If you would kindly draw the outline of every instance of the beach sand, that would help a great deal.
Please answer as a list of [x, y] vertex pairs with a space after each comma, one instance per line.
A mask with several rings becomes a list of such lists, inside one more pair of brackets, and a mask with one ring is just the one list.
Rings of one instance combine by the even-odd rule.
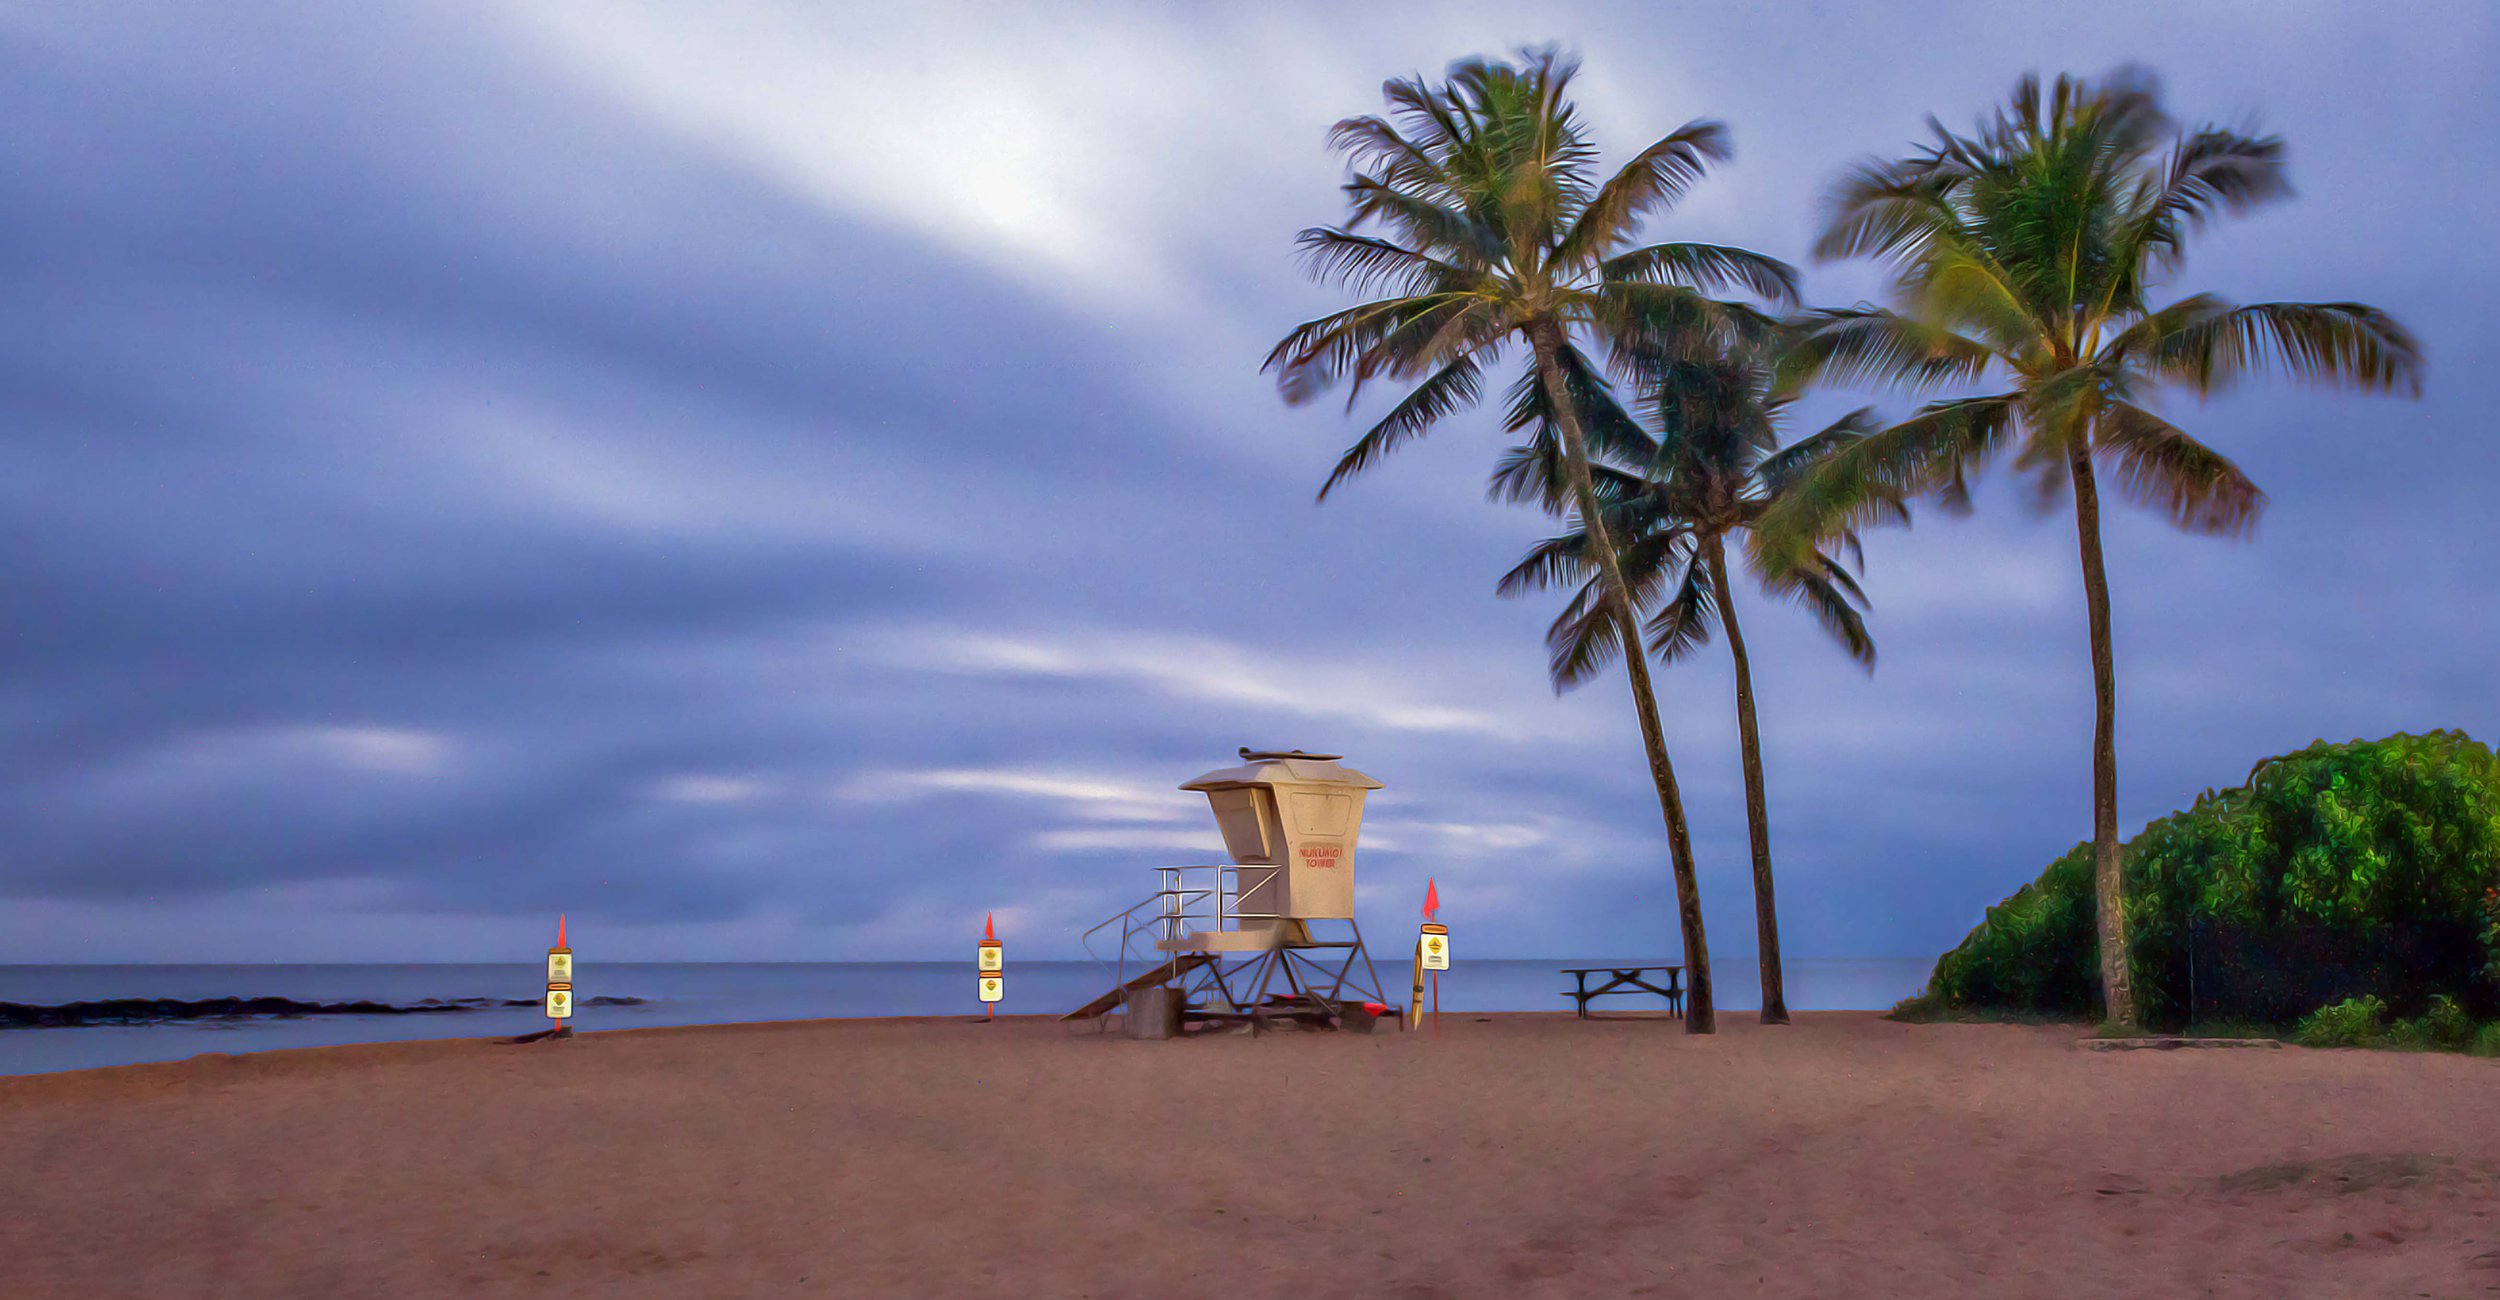
[[618, 1032], [521, 1047], [473, 1041], [356, 1046], [0, 1080], [0, 1296], [1209, 1296], [2476, 1295], [2500, 1289], [2500, 1061], [2348, 1050], [2080, 1051], [2075, 1028], [1894, 1024], [1869, 1013], [1827, 1013], [1774, 1029], [1731, 1015], [1706, 1039], [1656, 1019], [1444, 1015], [1442, 1035], [1278, 1033], [1147, 1044], [1039, 1018], [841, 1021]]

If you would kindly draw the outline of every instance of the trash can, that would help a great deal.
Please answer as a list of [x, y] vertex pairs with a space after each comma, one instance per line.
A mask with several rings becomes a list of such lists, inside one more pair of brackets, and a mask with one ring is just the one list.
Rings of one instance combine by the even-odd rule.
[[1179, 989], [1167, 984], [1136, 989], [1126, 995], [1123, 1019], [1123, 1032], [1127, 1038], [1146, 1040], [1172, 1039], [1180, 1034], [1182, 1021], [1182, 995]]
[[1242, 931], [1273, 930], [1303, 918], [1351, 919], [1354, 915], [1353, 863], [1365, 798], [1383, 783], [1338, 763], [1342, 755], [1242, 750], [1240, 765], [1203, 774], [1178, 788], [1206, 793], [1233, 862], [1243, 868], [1274, 867], [1274, 872], [1240, 871], [1234, 904]]

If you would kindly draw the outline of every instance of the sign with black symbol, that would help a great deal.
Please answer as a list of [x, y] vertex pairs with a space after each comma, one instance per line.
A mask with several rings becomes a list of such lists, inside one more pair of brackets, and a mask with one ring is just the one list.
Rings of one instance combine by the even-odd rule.
[[1439, 971], [1449, 969], [1449, 944], [1447, 927], [1436, 924], [1427, 924], [1423, 927], [1419, 942], [1423, 969]]
[[979, 983], [979, 998], [984, 1003], [996, 1003], [1003, 999], [1003, 974], [992, 972], [982, 974]]
[[550, 987], [546, 994], [546, 1013], [550, 1018], [567, 1019], [572, 1016], [573, 994], [569, 988]]
[[573, 955], [568, 951], [558, 951], [552, 950], [548, 953], [546, 982], [550, 984], [570, 984], [573, 976]]
[[1003, 972], [1003, 946], [994, 942], [984, 942], [978, 946], [978, 970], [982, 972]]

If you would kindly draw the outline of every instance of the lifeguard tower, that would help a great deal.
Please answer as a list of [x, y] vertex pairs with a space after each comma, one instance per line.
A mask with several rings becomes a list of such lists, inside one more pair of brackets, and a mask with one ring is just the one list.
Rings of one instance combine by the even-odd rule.
[[[1159, 867], [1157, 892], [1085, 932], [1086, 950], [1113, 972], [1114, 988], [1065, 1017], [1068, 1021], [1104, 1017], [1117, 1008], [1176, 1016], [1180, 1022], [1243, 1022], [1254, 1032], [1271, 1020], [1330, 1026], [1355, 1017], [1349, 1006], [1386, 1003], [1354, 917], [1354, 862], [1365, 798], [1383, 783], [1339, 763], [1340, 755], [1243, 749], [1239, 765], [1208, 772], [1178, 787], [1206, 794], [1232, 862], [1225, 864]], [[1119, 949], [1108, 959], [1096, 948], [1116, 931]]]

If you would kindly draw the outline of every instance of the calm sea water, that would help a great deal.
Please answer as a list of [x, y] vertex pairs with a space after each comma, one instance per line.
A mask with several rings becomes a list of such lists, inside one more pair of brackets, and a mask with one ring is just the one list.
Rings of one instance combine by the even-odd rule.
[[[577, 1031], [836, 1017], [978, 1014], [973, 971], [968, 962], [731, 964], [601, 964], [584, 960], [575, 977], [576, 997], [629, 996], [648, 1000], [636, 1007], [584, 1007], [571, 1022]], [[0, 966], [0, 1001], [43, 1005], [116, 998], [282, 997], [307, 1002], [373, 1001], [396, 1004], [467, 997], [536, 998], [543, 988], [543, 965], [534, 961], [516, 964]], [[23, 1074], [187, 1058], [193, 1055], [397, 1040], [510, 1036], [548, 1025], [535, 1006], [410, 1016], [321, 1016], [292, 1019], [0, 1030], [0, 1074]], [[1795, 1010], [1884, 1009], [1919, 990], [1932, 967], [1932, 958], [1790, 959], [1786, 971], [1789, 1004]], [[1653, 959], [1468, 960], [1441, 977], [1443, 1011], [1568, 1010], [1560, 968]], [[1103, 969], [1087, 961], [1011, 962], [1003, 1014], [1060, 1014], [1086, 1002], [1111, 984]], [[1760, 1005], [1753, 966], [1718, 962], [1722, 1010], [1752, 1010]], [[1600, 1001], [1597, 1008], [1631, 1010], [1660, 1004], [1644, 995]], [[1383, 978], [1394, 985], [1403, 973], [1382, 968]]]

